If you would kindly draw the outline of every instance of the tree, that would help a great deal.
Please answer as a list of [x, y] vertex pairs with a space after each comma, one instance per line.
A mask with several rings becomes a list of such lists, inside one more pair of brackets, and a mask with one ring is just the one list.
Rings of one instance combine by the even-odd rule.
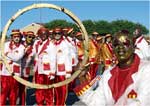
[[[143, 33], [144, 34], [148, 34], [149, 30], [148, 32], [148, 28], [147, 30], [146, 27], [141, 24], [132, 22], [127, 20], [117, 20], [110, 22], [103, 20], [95, 21], [89, 20], [86, 20], [82, 21], [82, 22], [86, 29], [89, 35], [93, 32], [96, 31], [101, 34], [106, 34], [108, 33], [113, 34], [123, 29], [125, 29], [129, 30], [130, 34], [133, 34], [133, 32], [137, 26], [141, 28]], [[49, 29], [52, 29], [56, 27], [62, 27], [60, 28], [69, 27], [73, 27], [75, 32], [78, 31], [79, 31], [79, 29], [75, 23], [68, 22], [65, 20], [54, 20], [52, 21], [51, 21], [47, 23], [45, 23], [45, 27]]]
[[111, 23], [111, 27], [112, 29], [111, 30], [113, 35], [116, 31], [117, 33], [119, 30], [126, 29], [131, 33], [129, 34], [133, 34], [133, 32], [137, 26], [140, 26], [141, 30], [142, 28], [143, 34], [147, 34], [148, 32], [148, 31], [145, 26], [142, 25], [138, 23], [134, 23], [130, 21], [126, 20], [115, 20], [117, 21], [112, 21]]
[[96, 31], [95, 24], [92, 20], [86, 20], [82, 21], [82, 22], [86, 29], [88, 34], [90, 35], [92, 32]]
[[95, 26], [97, 31], [101, 34], [107, 33], [105, 34], [110, 33], [111, 33], [112, 28], [111, 27], [109, 22], [104, 20], [100, 20], [96, 22], [95, 21]]
[[74, 24], [70, 22], [68, 22], [65, 20], [55, 20], [51, 21], [47, 23], [46, 22], [44, 26], [49, 29], [53, 29], [57, 27], [63, 28], [66, 27], [72, 27], [76, 30], [77, 30], [77, 26]]

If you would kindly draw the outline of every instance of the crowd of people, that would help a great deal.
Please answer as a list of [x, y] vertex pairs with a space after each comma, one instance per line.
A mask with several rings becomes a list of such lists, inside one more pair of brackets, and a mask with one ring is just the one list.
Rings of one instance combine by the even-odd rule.
[[[150, 57], [150, 46], [147, 42], [142, 35], [142, 31], [138, 27], [132, 35], [133, 36], [129, 36], [129, 31], [125, 30], [120, 31], [114, 35], [108, 34], [100, 34], [97, 32], [93, 32], [89, 38], [89, 51], [87, 64], [90, 65], [84, 69], [80, 76], [69, 84], [60, 87], [48, 89], [36, 89], [35, 94], [36, 104], [40, 106], [45, 104], [49, 106], [50, 105], [60, 105], [64, 106], [66, 101], [69, 90], [73, 90], [77, 95], [83, 101], [88, 105], [99, 106], [114, 105], [119, 105], [123, 106], [129, 103], [134, 104], [140, 104], [140, 106], [145, 106], [149, 103], [148, 100], [150, 98], [149, 93], [150, 86], [148, 84], [150, 76], [148, 72], [150, 67], [149, 62], [145, 63], [139, 60], [149, 61]], [[6, 105], [6, 101], [9, 100], [9, 105], [16, 105], [17, 100], [19, 97], [19, 105], [26, 105], [26, 93], [25, 91], [26, 87], [15, 80], [13, 77], [14, 74], [17, 75], [26, 80], [30, 80], [29, 79], [30, 74], [32, 70], [33, 76], [33, 82], [39, 84], [43, 84], [47, 85], [63, 81], [70, 77], [75, 72], [78, 67], [81, 67], [82, 60], [84, 59], [84, 47], [83, 43], [84, 39], [81, 32], [74, 32], [73, 28], [68, 27], [64, 28], [57, 27], [50, 30], [44, 27], [41, 27], [36, 34], [32, 31], [21, 33], [19, 29], [12, 30], [11, 35], [11, 39], [4, 44], [4, 50], [7, 61], [11, 68], [12, 74], [9, 73], [4, 63], [0, 59], [0, 70], [1, 86], [0, 101], [0, 105]], [[132, 93], [136, 94], [136, 100], [132, 102], [127, 100], [127, 97], [132, 98]], [[93, 84], [99, 81], [98, 87], [93, 89]], [[132, 79], [131, 75], [137, 73], [133, 79]], [[127, 94], [131, 93], [131, 97]], [[128, 88], [132, 84], [129, 90]], [[135, 81], [135, 86], [134, 83], [134, 79]]]

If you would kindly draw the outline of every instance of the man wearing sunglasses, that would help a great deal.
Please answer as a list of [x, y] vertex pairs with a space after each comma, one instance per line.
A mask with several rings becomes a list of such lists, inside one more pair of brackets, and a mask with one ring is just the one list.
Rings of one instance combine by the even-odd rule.
[[[78, 95], [81, 100], [89, 106], [149, 106], [150, 104], [150, 84], [149, 86], [150, 78], [150, 74], [149, 70], [150, 68], [150, 64], [148, 61], [144, 61], [139, 58], [134, 52], [135, 49], [133, 39], [133, 35], [130, 36], [128, 32], [124, 30], [119, 32], [115, 34], [113, 41], [113, 49], [118, 59], [118, 64], [112, 67], [105, 71], [101, 79], [99, 80], [100, 77], [96, 77], [93, 81], [89, 82], [87, 81], [82, 84], [75, 89], [76, 94]], [[98, 79], [98, 86], [93, 92], [92, 86]]]
[[[56, 50], [56, 72], [55, 83], [57, 83], [63, 81], [68, 78], [71, 77], [72, 69], [72, 57], [71, 53], [72, 53], [70, 49], [70, 45], [66, 41], [63, 36], [62, 29], [58, 27], [54, 29], [54, 42]], [[65, 85], [60, 87], [54, 88], [55, 96], [55, 105], [57, 106], [62, 105], [60, 106], [65, 106], [66, 99], [68, 92], [68, 85]]]
[[[35, 73], [34, 78], [35, 76], [35, 83], [39, 84], [43, 84], [48, 85], [53, 83], [53, 79], [55, 78], [56, 65], [55, 67], [56, 59], [55, 47], [54, 45], [50, 39], [48, 38], [49, 36], [49, 30], [47, 28], [43, 27], [42, 27], [38, 30], [37, 34], [39, 38], [40, 39], [36, 41], [33, 46], [32, 52], [30, 56], [33, 56], [34, 58], [34, 69], [33, 69]], [[49, 89], [45, 90], [46, 89], [36, 89], [35, 95], [36, 99], [37, 105], [44, 105], [45, 102], [47, 106], [49, 106], [53, 105], [54, 98], [53, 89]]]
[[14, 74], [18, 76], [21, 76], [21, 60], [24, 54], [25, 54], [24, 50], [25, 52], [25, 48], [21, 43], [21, 41], [22, 35], [19, 29], [15, 29], [13, 30], [12, 31], [11, 36], [11, 40], [5, 43], [4, 46], [5, 46], [4, 49], [5, 54], [7, 61], [9, 64], [10, 68], [13, 73], [11, 74], [9, 73], [7, 68], [6, 68], [5, 64], [2, 64], [2, 69], [0, 73], [1, 79], [1, 86], [0, 101], [0, 105], [3, 106], [1, 105], [6, 105], [6, 101], [8, 97], [10, 105], [16, 105], [16, 101], [18, 96], [19, 88], [19, 84], [13, 77]]
[[[30, 55], [32, 53], [33, 45], [35, 37], [34, 32], [30, 31], [29, 31], [25, 33], [24, 32], [25, 39], [26, 40], [21, 43], [24, 45], [25, 49], [25, 54], [22, 59], [21, 64], [22, 72], [21, 70], [22, 74], [21, 72], [21, 77], [26, 80], [28, 80], [28, 79], [32, 65], [31, 66], [32, 61], [31, 61], [32, 59]], [[19, 90], [19, 105], [25, 105], [26, 101], [25, 86], [21, 84], [20, 83]]]

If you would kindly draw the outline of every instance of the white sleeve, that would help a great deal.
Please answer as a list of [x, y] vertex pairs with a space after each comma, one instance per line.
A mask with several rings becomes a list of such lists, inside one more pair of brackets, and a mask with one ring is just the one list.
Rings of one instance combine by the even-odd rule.
[[56, 71], [56, 48], [55, 47], [51, 42], [50, 47], [50, 55], [49, 59], [50, 57], [50, 61], [51, 73], [53, 73], [53, 75]]
[[67, 78], [71, 77], [72, 67], [72, 56], [70, 51], [69, 50], [69, 48], [65, 48], [68, 49], [67, 51], [66, 49], [65, 56], [65, 64], [66, 78]]
[[148, 59], [146, 58], [150, 57], [150, 53], [149, 46], [146, 40], [144, 38], [141, 43], [137, 44], [137, 48], [140, 50], [136, 50], [136, 51], [140, 58], [144, 59]]
[[87, 90], [84, 94], [79, 97], [82, 102], [83, 102], [88, 106], [105, 106], [106, 104], [106, 99], [104, 93], [103, 82], [102, 78], [100, 81], [99, 79], [99, 86], [96, 88], [98, 89], [92, 90], [92, 87]]
[[18, 50], [17, 51], [15, 50], [11, 52], [8, 52], [7, 57], [14, 61], [18, 61], [24, 56], [25, 52], [25, 47], [24, 46], [20, 46]]
[[138, 83], [138, 85], [137, 98], [136, 99], [128, 100], [128, 102], [127, 106], [150, 106], [150, 83], [149, 85], [150, 79], [150, 69], [149, 71], [150, 67], [150, 64], [146, 64], [146, 67], [145, 64], [143, 68], [142, 66], [142, 69], [139, 75], [140, 79]]

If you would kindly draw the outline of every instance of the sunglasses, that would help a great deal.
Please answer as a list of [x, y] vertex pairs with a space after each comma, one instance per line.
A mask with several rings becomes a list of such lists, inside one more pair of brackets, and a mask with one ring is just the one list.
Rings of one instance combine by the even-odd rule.
[[53, 33], [56, 34], [62, 34], [60, 33]]
[[34, 39], [36, 37], [30, 36], [27, 37], [30, 38]]

